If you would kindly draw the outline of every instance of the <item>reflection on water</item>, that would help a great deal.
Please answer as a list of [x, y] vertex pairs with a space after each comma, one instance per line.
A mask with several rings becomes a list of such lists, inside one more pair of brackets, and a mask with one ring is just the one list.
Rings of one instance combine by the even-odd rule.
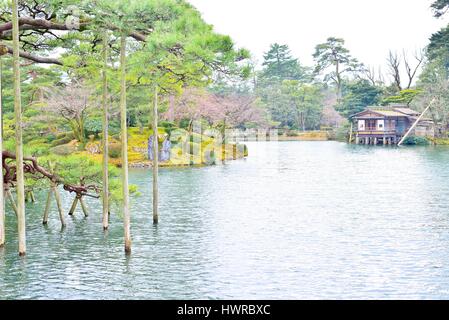
[[[27, 204], [28, 253], [24, 260], [17, 256], [16, 222], [13, 214], [7, 214], [7, 247], [0, 250], [0, 298], [127, 299], [209, 299], [232, 298], [246, 299], [357, 298], [449, 298], [449, 148], [391, 148], [355, 146], [332, 142], [268, 142], [264, 143], [249, 143], [250, 157], [221, 166], [189, 169], [163, 169], [160, 173], [160, 225], [152, 226], [151, 203], [151, 171], [131, 171], [131, 182], [139, 185], [142, 196], [132, 200], [132, 215], [133, 252], [129, 259], [123, 253], [122, 227], [119, 215], [113, 215], [109, 232], [102, 232], [100, 203], [96, 199], [88, 202], [92, 214], [86, 219], [80, 212], [68, 219], [68, 227], [61, 232], [55, 207], [52, 212], [48, 227], [41, 226], [41, 216], [45, 202], [45, 194], [40, 194], [35, 205]], [[65, 208], [69, 209], [71, 198], [63, 198]]]

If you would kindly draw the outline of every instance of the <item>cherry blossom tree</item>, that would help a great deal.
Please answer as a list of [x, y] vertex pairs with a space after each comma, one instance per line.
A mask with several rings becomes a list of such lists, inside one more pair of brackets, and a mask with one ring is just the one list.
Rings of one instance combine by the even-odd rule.
[[52, 114], [62, 117], [71, 128], [76, 139], [82, 143], [85, 142], [84, 124], [89, 112], [94, 107], [90, 99], [92, 93], [91, 89], [79, 83], [57, 89], [52, 88], [48, 98], [47, 103], [43, 106], [43, 110]]

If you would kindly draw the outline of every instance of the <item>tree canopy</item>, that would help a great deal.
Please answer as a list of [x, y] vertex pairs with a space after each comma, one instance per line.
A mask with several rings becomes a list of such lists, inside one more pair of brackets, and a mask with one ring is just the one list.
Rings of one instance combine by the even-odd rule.
[[345, 74], [346, 75], [353, 73], [361, 72], [363, 66], [358, 60], [352, 57], [349, 50], [344, 46], [345, 42], [342, 38], [329, 37], [325, 43], [319, 44], [316, 47], [313, 56], [316, 62], [315, 73], [324, 75], [324, 82], [331, 82], [335, 84], [337, 88], [337, 95], [340, 96]]

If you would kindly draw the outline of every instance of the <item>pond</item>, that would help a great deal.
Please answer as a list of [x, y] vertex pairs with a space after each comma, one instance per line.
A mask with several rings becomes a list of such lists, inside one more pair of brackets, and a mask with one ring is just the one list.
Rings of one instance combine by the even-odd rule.
[[[336, 142], [248, 142], [250, 157], [209, 168], [160, 169], [160, 225], [152, 226], [151, 170], [133, 170], [130, 174], [130, 181], [138, 186], [142, 196], [132, 199], [132, 223], [133, 253], [128, 259], [123, 252], [123, 233], [120, 215], [111, 215], [111, 228], [106, 234], [102, 230], [100, 201], [93, 199], [87, 202], [92, 214], [86, 219], [79, 210], [73, 218], [67, 218], [67, 228], [61, 232], [57, 212], [53, 206], [48, 227], [41, 225], [45, 194], [37, 194], [37, 204], [27, 204], [27, 256], [22, 259], [17, 256], [16, 217], [7, 210], [7, 246], [0, 250], [0, 299], [318, 299], [357, 298], [376, 299], [410, 298], [449, 299], [449, 147], [405, 147], [401, 148], [354, 146]], [[69, 210], [71, 197], [63, 196], [63, 207]]]

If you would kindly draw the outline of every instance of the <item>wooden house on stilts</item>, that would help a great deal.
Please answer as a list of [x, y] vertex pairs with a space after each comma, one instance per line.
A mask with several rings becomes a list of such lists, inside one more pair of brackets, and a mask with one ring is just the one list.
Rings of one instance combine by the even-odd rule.
[[420, 120], [421, 113], [411, 109], [407, 106], [401, 105], [391, 105], [389, 106], [382, 106], [368, 107], [363, 111], [354, 115], [350, 118], [352, 122], [354, 130], [352, 135], [355, 139], [355, 144], [365, 144], [376, 145], [380, 144], [387, 145], [396, 145], [406, 134], [419, 119], [419, 121], [413, 129], [410, 135], [425, 137], [434, 135], [434, 125], [431, 119], [423, 117]]

